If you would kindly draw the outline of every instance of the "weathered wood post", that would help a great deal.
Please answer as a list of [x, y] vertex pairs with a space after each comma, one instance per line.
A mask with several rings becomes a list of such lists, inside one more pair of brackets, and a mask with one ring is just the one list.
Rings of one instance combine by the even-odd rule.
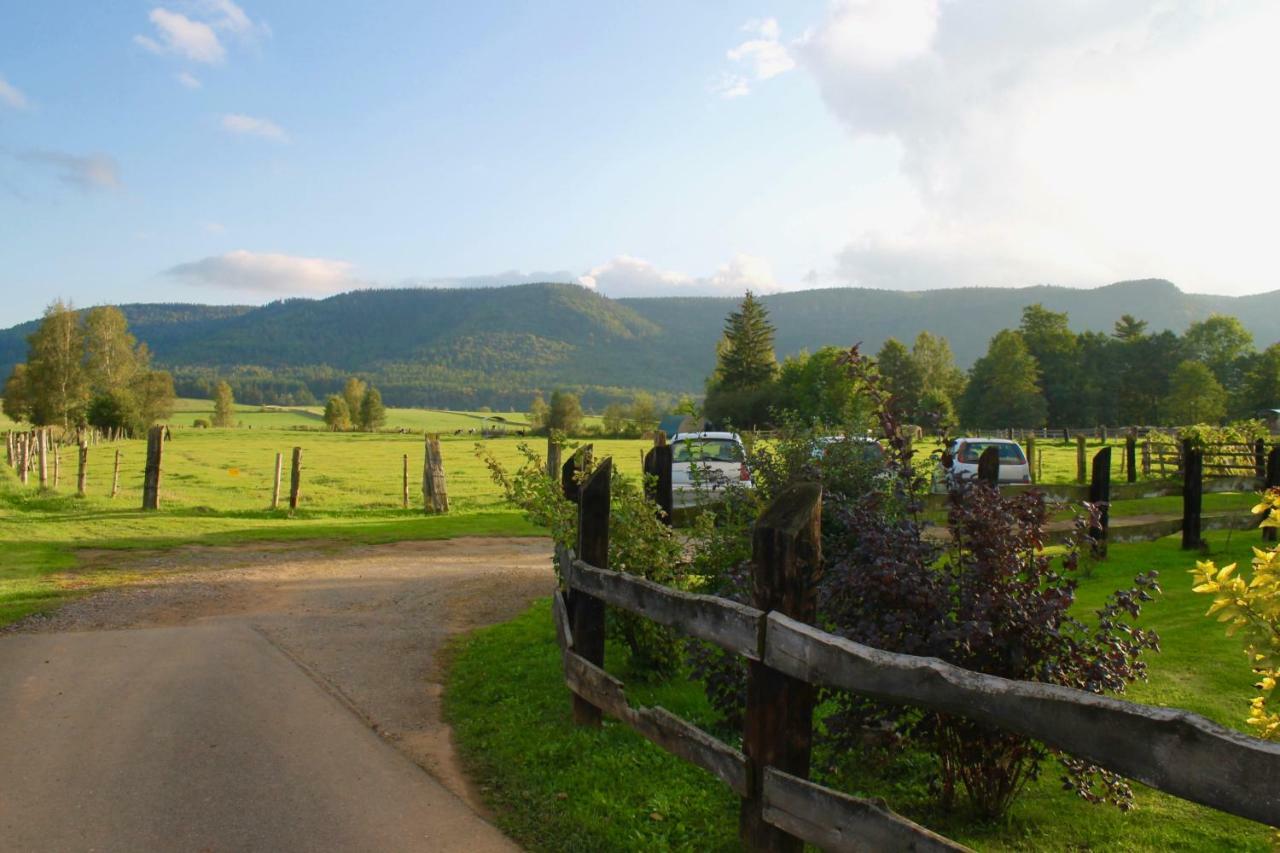
[[1259, 438], [1254, 445], [1255, 469], [1255, 476], [1259, 479], [1265, 481], [1267, 474], [1267, 451], [1265, 439]]
[[56, 442], [53, 447], [53, 488], [56, 489], [60, 486], [60, 445]]
[[14, 434], [12, 430], [6, 432], [6, 463], [9, 467], [14, 468], [16, 464], [16, 451]]
[[1077, 483], [1083, 483], [1087, 482], [1086, 454], [1086, 436], [1082, 433], [1076, 435]]
[[1035, 466], [1036, 452], [1036, 438], [1033, 431], [1027, 435], [1025, 442], [1025, 447], [1029, 473], [1033, 482], [1037, 482], [1039, 478], [1036, 473]]
[[562, 448], [560, 443], [556, 439], [552, 431], [548, 430], [546, 463], [546, 467], [547, 476], [553, 479], [559, 478], [561, 474], [562, 462]]
[[1150, 477], [1152, 465], [1151, 452], [1152, 445], [1150, 439], [1145, 439], [1142, 444], [1142, 473], [1144, 477]]
[[[758, 661], [749, 661], [743, 749], [749, 760], [749, 783], [751, 794], [741, 803], [739, 833], [744, 848], [755, 851], [803, 851], [803, 842], [763, 820], [763, 777], [765, 768], [772, 767], [806, 780], [809, 776], [815, 687], [779, 672]], [[813, 482], [793, 485], [778, 495], [757, 522], [753, 537], [752, 582], [754, 605], [764, 611], [775, 611], [811, 625], [816, 618], [816, 589], [821, 573], [821, 528], [822, 488]]]
[[[1280, 446], [1271, 450], [1268, 456], [1265, 485], [1267, 489], [1280, 487]], [[1277, 541], [1277, 529], [1271, 527], [1263, 528], [1262, 541], [1273, 542]]]
[[1092, 475], [1089, 490], [1089, 501], [1098, 508], [1097, 524], [1090, 529], [1090, 534], [1097, 543], [1097, 552], [1104, 558], [1107, 552], [1107, 540], [1109, 528], [1109, 517], [1111, 462], [1112, 447], [1105, 446], [1095, 454], [1092, 463]]
[[424, 512], [428, 514], [443, 514], [448, 512], [448, 504], [446, 480], [438, 435], [427, 434], [425, 437], [423, 479], [422, 487], [424, 500]]
[[409, 458], [408, 454], [403, 454], [402, 499], [402, 508], [409, 509]]
[[24, 485], [28, 484], [29, 461], [29, 447], [27, 435], [23, 434], [19, 438], [17, 450], [18, 450], [18, 471], [20, 482]]
[[271, 504], [271, 510], [278, 510], [282, 477], [283, 463], [283, 453], [277, 452], [275, 459], [274, 477]]
[[1203, 450], [1194, 448], [1190, 439], [1184, 439], [1182, 444], [1183, 452], [1183, 499], [1182, 548], [1186, 550], [1198, 549], [1202, 546], [1201, 523], [1203, 475]]
[[295, 446], [292, 451], [290, 488], [289, 497], [289, 509], [292, 514], [298, 508], [301, 479], [302, 461], [302, 448], [299, 446]]
[[577, 504], [581, 485], [580, 480], [584, 474], [591, 471], [593, 456], [593, 445], [589, 444], [581, 447], [561, 466], [561, 484], [563, 493], [566, 499]]
[[48, 475], [47, 456], [49, 439], [47, 429], [41, 429], [37, 431], [37, 443], [39, 484], [42, 490], [48, 486]]
[[655, 434], [655, 444], [643, 457], [643, 470], [645, 477], [646, 496], [659, 506], [659, 518], [670, 527], [673, 521], [673, 491], [672, 478], [673, 448], [666, 443], [665, 434], [660, 431]]
[[1134, 483], [1137, 479], [1137, 439], [1136, 432], [1131, 431], [1126, 437], [1125, 456], [1127, 467], [1127, 482]]
[[[577, 558], [597, 568], [608, 568], [609, 529], [612, 459], [606, 456], [581, 484], [578, 494], [578, 531]], [[573, 641], [573, 651], [591, 663], [603, 667], [605, 647], [605, 605], [603, 601], [580, 590], [573, 590], [569, 603]], [[601, 726], [601, 710], [586, 700], [573, 694], [573, 716], [578, 725]]]
[[88, 445], [83, 442], [79, 445], [78, 452], [77, 489], [77, 496], [82, 497], [86, 495], [87, 466], [89, 451]]
[[114, 498], [118, 495], [119, 487], [119, 480], [121, 457], [121, 452], [119, 448], [115, 448], [111, 490], [110, 497]]
[[144, 472], [143, 495], [142, 510], [157, 510], [159, 506], [159, 488], [161, 473], [164, 427], [159, 425], [150, 427], [147, 434], [147, 457]]
[[978, 480], [995, 488], [999, 489], [999, 473], [1000, 465], [998, 448], [992, 444], [979, 456], [977, 475]]

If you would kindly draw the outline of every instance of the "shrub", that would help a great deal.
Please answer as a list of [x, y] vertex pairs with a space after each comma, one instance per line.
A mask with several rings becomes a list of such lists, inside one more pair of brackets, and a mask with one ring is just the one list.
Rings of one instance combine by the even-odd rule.
[[196, 418], [193, 422], [193, 428], [210, 428], [210, 423], [207, 419], [201, 418]]

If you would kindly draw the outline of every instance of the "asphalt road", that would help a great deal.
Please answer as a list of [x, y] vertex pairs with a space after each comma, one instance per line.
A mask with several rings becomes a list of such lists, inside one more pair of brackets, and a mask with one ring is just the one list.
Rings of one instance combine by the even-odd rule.
[[0, 848], [6, 851], [491, 851], [516, 849], [502, 834], [377, 734], [249, 624], [232, 622], [191, 626], [0, 636]]

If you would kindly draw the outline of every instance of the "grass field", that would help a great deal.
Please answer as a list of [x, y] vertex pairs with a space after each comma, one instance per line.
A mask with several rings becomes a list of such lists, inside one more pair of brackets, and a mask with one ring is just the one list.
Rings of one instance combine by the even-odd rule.
[[[466, 763], [507, 832], [533, 850], [736, 850], [737, 798], [713, 777], [669, 755], [620, 724], [608, 722], [598, 731], [574, 727], [546, 600], [515, 621], [479, 631], [455, 644], [445, 708]], [[1260, 825], [1226, 816], [1144, 788], [1137, 791], [1137, 808], [1131, 812], [1091, 805], [1061, 790], [1052, 762], [1004, 821], [984, 824], [960, 809], [954, 814], [939, 813], [925, 790], [927, 763], [917, 757], [876, 769], [855, 756], [818, 753], [815, 772], [828, 783], [863, 796], [883, 796], [897, 811], [980, 850], [1269, 850], [1268, 831]], [[1190, 709], [1241, 730], [1252, 679], [1237, 641], [1225, 637], [1220, 623], [1204, 618], [1205, 599], [1192, 593], [1187, 569], [1195, 559], [1173, 537], [1153, 543], [1113, 546], [1111, 558], [1081, 585], [1079, 608], [1096, 607], [1108, 593], [1150, 567], [1159, 570], [1166, 592], [1148, 608], [1143, 621], [1161, 632], [1163, 652], [1152, 657], [1150, 681], [1133, 688], [1130, 699]], [[717, 729], [700, 687], [682, 678], [661, 686], [627, 685], [633, 704], [660, 705], [732, 742], [737, 733]], [[1247, 560], [1254, 535], [1209, 535], [1219, 560]], [[624, 680], [628, 677], [625, 647], [608, 646], [606, 667]]]
[[[441, 440], [452, 510], [446, 517], [426, 517], [421, 510], [422, 435], [309, 432], [274, 429], [176, 429], [164, 448], [160, 512], [144, 513], [140, 510], [145, 441], [130, 440], [90, 447], [86, 498], [75, 497], [74, 451], [64, 449], [62, 484], [42, 492], [32, 484], [23, 488], [7, 465], [0, 472], [0, 624], [56, 604], [61, 597], [123, 580], [109, 575], [65, 577], [64, 573], [76, 566], [76, 548], [137, 549], [261, 540], [321, 539], [383, 541], [475, 535], [536, 535], [540, 532], [505, 505], [477, 451], [481, 448], [512, 468], [521, 464], [520, 440], [446, 436]], [[285, 454], [284, 491], [287, 496], [291, 447], [304, 449], [299, 511], [292, 517], [284, 510], [270, 510], [276, 452]], [[596, 453], [613, 456], [622, 472], [638, 476], [643, 441], [596, 441]], [[109, 496], [114, 455], [118, 448], [122, 452], [120, 494], [113, 500]], [[401, 508], [404, 455], [409, 457], [410, 510]]]

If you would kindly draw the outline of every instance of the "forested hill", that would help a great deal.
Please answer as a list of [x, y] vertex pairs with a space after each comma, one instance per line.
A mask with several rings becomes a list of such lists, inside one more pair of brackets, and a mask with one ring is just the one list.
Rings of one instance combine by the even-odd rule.
[[[575, 285], [545, 284], [469, 290], [359, 290], [320, 300], [292, 299], [261, 306], [122, 305], [133, 332], [150, 346], [159, 365], [172, 369], [186, 393], [215, 375], [225, 375], [244, 391], [241, 399], [320, 396], [337, 388], [346, 374], [361, 373], [378, 383], [389, 403], [405, 405], [525, 407], [534, 391], [561, 387], [579, 390], [590, 407], [639, 388], [662, 392], [698, 392], [712, 367], [724, 317], [737, 303], [731, 298], [658, 298], [611, 300]], [[779, 294], [763, 298], [776, 327], [779, 356], [830, 344], [844, 346], [860, 341], [872, 352], [889, 336], [909, 342], [922, 328], [947, 336], [962, 367], [979, 357], [996, 330], [1017, 325], [1023, 306], [1037, 302], [1052, 310], [1068, 312], [1074, 329], [1108, 331], [1122, 313], [1148, 321], [1148, 331], [1176, 330], [1216, 312], [1238, 316], [1262, 347], [1280, 339], [1280, 292], [1237, 298], [1183, 293], [1166, 280], [1144, 280], [1085, 290], [1054, 287], [956, 289], [910, 292], [839, 288]], [[0, 368], [6, 376], [12, 364], [25, 358], [25, 338], [34, 322], [0, 331]]]

